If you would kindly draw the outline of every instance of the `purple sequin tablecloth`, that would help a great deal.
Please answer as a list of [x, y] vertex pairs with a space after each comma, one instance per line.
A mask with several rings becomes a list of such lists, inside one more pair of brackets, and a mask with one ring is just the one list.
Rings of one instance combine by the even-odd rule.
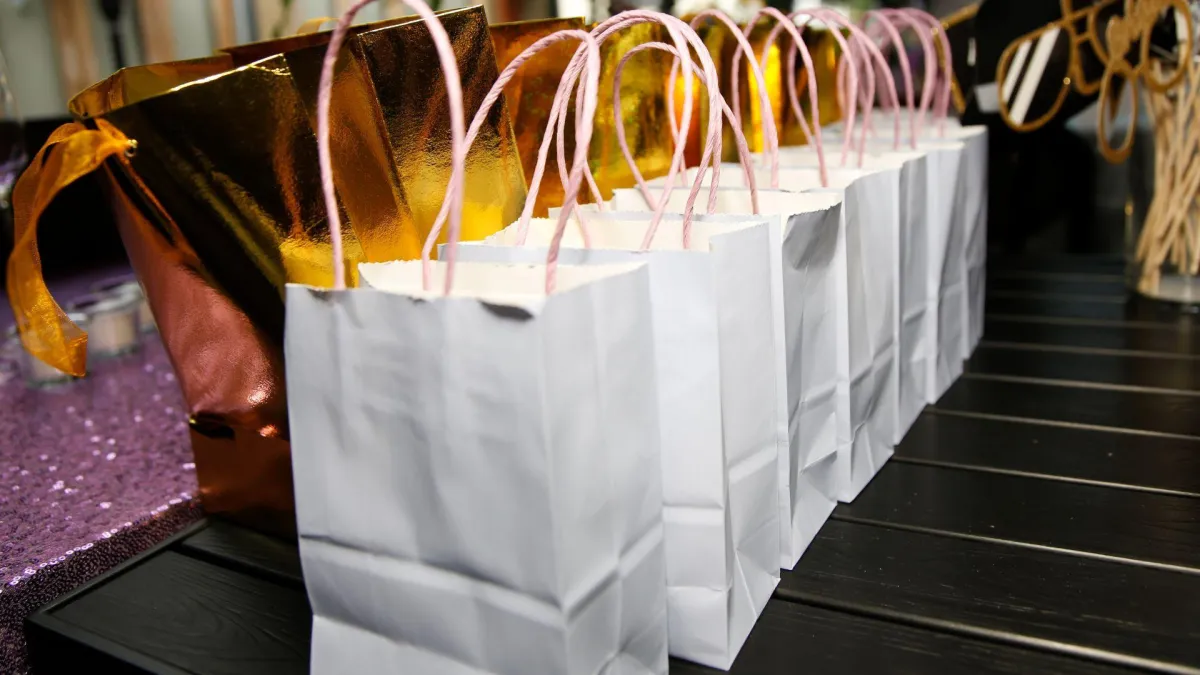
[[143, 336], [141, 350], [131, 355], [91, 364], [89, 378], [45, 389], [27, 388], [20, 371], [20, 346], [6, 339], [0, 352], [0, 578], [0, 673], [21, 673], [27, 671], [22, 620], [34, 610], [197, 520], [202, 514], [194, 495], [197, 489], [182, 397], [164, 350], [156, 334]]

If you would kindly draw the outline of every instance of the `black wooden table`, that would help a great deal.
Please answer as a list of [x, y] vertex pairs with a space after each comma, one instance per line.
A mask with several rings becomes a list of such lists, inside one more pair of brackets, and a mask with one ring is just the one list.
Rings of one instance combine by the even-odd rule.
[[[1076, 259], [1051, 261], [1012, 261], [992, 266], [985, 337], [961, 378], [937, 405], [925, 411], [886, 467], [853, 504], [840, 506], [794, 571], [787, 572], [731, 671], [735, 673], [1115, 673], [1133, 670], [1200, 674], [1200, 319], [1154, 303], [1126, 300], [1119, 260]], [[43, 674], [81, 667], [209, 674], [306, 672], [311, 621], [294, 547], [215, 521], [201, 525], [33, 615], [27, 623], [33, 664]], [[673, 673], [714, 673], [688, 663], [672, 662]]]

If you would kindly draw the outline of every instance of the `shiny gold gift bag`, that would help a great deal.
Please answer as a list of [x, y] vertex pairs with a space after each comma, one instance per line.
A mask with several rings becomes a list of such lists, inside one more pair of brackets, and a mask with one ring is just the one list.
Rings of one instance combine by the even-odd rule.
[[[542, 51], [538, 58], [530, 60], [519, 69], [505, 88], [505, 95], [509, 103], [510, 115], [526, 181], [532, 181], [539, 148], [546, 128], [557, 87], [577, 47], [575, 43], [563, 42], [551, 46]], [[581, 17], [500, 23], [490, 26], [490, 34], [495, 50], [497, 69], [502, 70], [526, 49], [542, 38], [561, 30], [585, 28]], [[536, 198], [533, 217], [546, 217], [549, 208], [561, 206], [563, 202], [563, 189], [558, 170], [545, 170]], [[572, 157], [574, 145], [574, 124], [565, 126], [566, 157]]]
[[[383, 260], [416, 258], [441, 205], [439, 195], [448, 181], [450, 172], [445, 87], [425, 25], [414, 16], [355, 27], [341, 52], [335, 76], [332, 117], [335, 149], [335, 181], [352, 219], [377, 218], [381, 209], [387, 210], [391, 201], [373, 190], [362, 190], [362, 171], [390, 166], [390, 174], [376, 178], [385, 181], [405, 210], [396, 228], [385, 230], [396, 239], [387, 242], [389, 253]], [[482, 129], [468, 156], [463, 239], [479, 239], [503, 228], [519, 216], [527, 189], [507, 105], [503, 99]], [[466, 114], [473, 115], [498, 75], [497, 60], [482, 5], [437, 13], [458, 54]], [[303, 98], [314, 130], [318, 79], [330, 33], [323, 31], [225, 49], [239, 65], [282, 51]], [[362, 212], [354, 214], [352, 204]]]
[[[282, 350], [285, 283], [331, 284], [331, 259], [309, 102], [317, 86], [304, 50], [325, 50], [316, 34], [305, 47], [240, 66], [233, 55], [125, 69], [75, 97], [69, 108], [80, 121], [58, 129], [19, 181], [14, 194], [17, 245], [8, 265], [8, 288], [24, 344], [31, 353], [67, 372], [83, 375], [86, 340], [45, 290], [36, 248], [36, 225], [39, 214], [63, 186], [100, 167], [122, 238], [151, 306], [187, 402], [201, 496], [206, 509], [279, 534], [295, 530]], [[431, 40], [423, 25], [400, 23], [384, 29], [360, 31], [339, 65], [332, 156], [349, 158], [337, 168], [348, 270], [360, 261], [389, 259], [420, 251], [421, 223], [433, 221], [449, 171], [449, 149], [443, 141], [446, 99]], [[524, 196], [523, 176], [504, 111], [497, 106], [491, 141], [468, 174], [468, 195], [480, 195], [467, 208], [476, 224], [491, 222], [497, 230], [517, 218]], [[497, 75], [484, 15], [474, 8], [443, 20], [454, 42], [468, 98], [476, 108]], [[490, 234], [485, 224], [474, 235]]]
[[[667, 97], [670, 56], [658, 51], [650, 51], [635, 55], [622, 73], [621, 113], [626, 126], [626, 139], [632, 155], [646, 179], [665, 175], [669, 169], [673, 147], [668, 125]], [[658, 25], [646, 23], [628, 27], [611, 36], [601, 47], [602, 68], [594, 133], [589, 149], [589, 164], [604, 199], [611, 199], [613, 189], [635, 186], [635, 179], [618, 145], [613, 114], [613, 82], [617, 65], [629, 50], [642, 43], [665, 39], [665, 31]], [[554, 58], [541, 58], [523, 66], [529, 73], [515, 77], [506, 90], [507, 95], [520, 102], [511, 106], [518, 131], [517, 140], [527, 179], [531, 179], [549, 110], [563, 72], [576, 46], [571, 44], [560, 64]], [[549, 19], [492, 26], [492, 38], [501, 68], [533, 42], [558, 30], [581, 27], [581, 19]], [[545, 215], [547, 208], [560, 206], [563, 191], [556, 163], [548, 163], [533, 215]], [[567, 140], [573, 137], [573, 124], [567, 124]], [[580, 194], [580, 203], [590, 201], [590, 195]], [[567, 119], [574, 120], [573, 103]], [[571, 152], [572, 144], [567, 146], [567, 157]]]

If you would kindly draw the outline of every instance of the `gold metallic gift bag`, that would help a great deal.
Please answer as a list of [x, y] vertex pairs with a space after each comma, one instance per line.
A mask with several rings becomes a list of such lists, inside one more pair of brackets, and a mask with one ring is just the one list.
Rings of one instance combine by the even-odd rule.
[[[548, 122], [556, 89], [578, 45], [570, 42], [563, 42], [551, 46], [541, 52], [538, 58], [530, 60], [519, 69], [505, 88], [505, 95], [510, 104], [510, 115], [526, 181], [532, 180], [539, 148]], [[584, 20], [580, 18], [564, 18], [493, 24], [489, 29], [495, 51], [497, 68], [502, 70], [523, 51], [542, 38], [561, 30], [584, 28]], [[563, 201], [563, 186], [556, 168], [548, 165], [540, 185], [533, 213], [534, 217], [546, 217], [549, 208], [561, 206]], [[566, 128], [565, 150], [567, 158], [572, 156], [574, 145], [574, 125], [568, 124]]]
[[[369, 261], [415, 259], [441, 205], [440, 197], [450, 175], [449, 126], [444, 85], [426, 26], [414, 16], [358, 26], [344, 46], [336, 69], [332, 116], [335, 150], [335, 181], [352, 220], [370, 217], [374, 222], [392, 201], [374, 190], [363, 190], [361, 171], [385, 167], [390, 175], [380, 177], [404, 208], [395, 228], [375, 228], [392, 238], [385, 242], [364, 242], [387, 246], [382, 258], [366, 250]], [[507, 104], [502, 100], [481, 130], [469, 153], [462, 238], [479, 239], [502, 229], [519, 217], [527, 190]], [[496, 58], [482, 6], [437, 12], [458, 54], [466, 113], [473, 116], [498, 75]], [[321, 66], [330, 33], [324, 31], [226, 49], [236, 63], [282, 50], [315, 129], [316, 95]], [[363, 167], [362, 157], [372, 158]]]
[[[665, 175], [669, 168], [673, 146], [668, 124], [666, 97], [671, 56], [651, 50], [634, 56], [623, 71], [621, 109], [626, 128], [628, 146], [643, 175], [647, 179]], [[646, 23], [632, 26], [613, 34], [601, 47], [602, 70], [593, 138], [589, 148], [589, 164], [604, 199], [611, 199], [613, 189], [633, 186], [635, 181], [618, 144], [613, 115], [613, 79], [620, 60], [633, 47], [646, 42], [664, 39], [665, 33], [658, 25]], [[520, 80], [518, 93], [510, 92], [521, 104], [511, 106], [521, 132], [517, 136], [521, 160], [527, 168], [526, 179], [531, 178], [550, 106], [565, 68], [576, 45], [570, 45], [561, 64], [550, 58], [532, 60], [525, 67], [531, 74], [515, 76], [513, 82]], [[504, 66], [526, 46], [555, 31], [580, 25], [579, 19], [550, 19], [493, 26], [492, 36], [500, 66]], [[561, 206], [562, 189], [556, 163], [552, 160], [547, 166], [535, 213], [545, 214], [547, 208]], [[580, 194], [580, 203], [590, 201], [590, 195]], [[572, 124], [567, 124], [568, 140], [573, 136]], [[574, 119], [573, 104], [567, 119]], [[533, 105], [532, 111], [524, 107], [526, 103]]]
[[[279, 534], [295, 528], [282, 357], [283, 289], [287, 282], [330, 285], [332, 272], [309, 101], [316, 78], [302, 49], [236, 67], [232, 55], [125, 69], [73, 99], [70, 111], [83, 121], [58, 129], [19, 181], [14, 195], [17, 246], [8, 266], [9, 291], [24, 343], [31, 352], [67, 372], [84, 373], [85, 339], [45, 290], [36, 249], [36, 223], [42, 209], [64, 185], [101, 166], [125, 248], [144, 287], [187, 402], [201, 496], [206, 509]], [[335, 102], [334, 157], [350, 157], [337, 167], [348, 271], [358, 262], [416, 254], [450, 173], [445, 90], [426, 28], [403, 24], [361, 33], [340, 64]], [[467, 176], [475, 236], [486, 235], [516, 219], [524, 199], [524, 181], [504, 110], [492, 116], [494, 134]], [[476, 108], [497, 75], [483, 12], [460, 10], [444, 21], [459, 55], [467, 98]]]

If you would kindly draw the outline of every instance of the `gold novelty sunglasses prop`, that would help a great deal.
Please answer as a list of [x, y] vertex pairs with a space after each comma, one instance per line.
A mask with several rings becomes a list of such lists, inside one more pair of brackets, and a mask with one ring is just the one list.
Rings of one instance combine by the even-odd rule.
[[[1128, 86], [1132, 100], [1137, 101], [1141, 81], [1152, 91], [1162, 93], [1178, 85], [1186, 72], [1188, 59], [1179, 59], [1179, 65], [1164, 80], [1150, 68], [1152, 31], [1165, 12], [1173, 8], [1186, 27], [1186, 41], [1180, 41], [1182, 54], [1191, 54], [1194, 36], [1190, 10], [1186, 0], [1101, 0], [1076, 11], [1071, 0], [1061, 0], [1063, 17], [1015, 40], [1003, 52], [997, 66], [998, 100], [1001, 117], [1013, 130], [1025, 132], [1041, 128], [1057, 115], [1071, 90], [1085, 96], [1099, 94], [1100, 108], [1097, 118], [1097, 131], [1101, 154], [1112, 163], [1121, 162], [1129, 156], [1136, 131], [1137, 105], [1131, 106], [1132, 117], [1122, 144], [1114, 149], [1108, 137], [1108, 125], [1117, 112], [1113, 86]], [[1092, 56], [1081, 53], [1084, 43], [1090, 44]], [[1090, 79], [1085, 59], [1094, 65]], [[1094, 73], [1100, 66], [1103, 71], [1097, 78]], [[1065, 53], [1065, 71], [1053, 72], [1062, 68]], [[1057, 79], [1057, 91], [1051, 88]], [[1113, 83], [1118, 77], [1124, 83]]]

